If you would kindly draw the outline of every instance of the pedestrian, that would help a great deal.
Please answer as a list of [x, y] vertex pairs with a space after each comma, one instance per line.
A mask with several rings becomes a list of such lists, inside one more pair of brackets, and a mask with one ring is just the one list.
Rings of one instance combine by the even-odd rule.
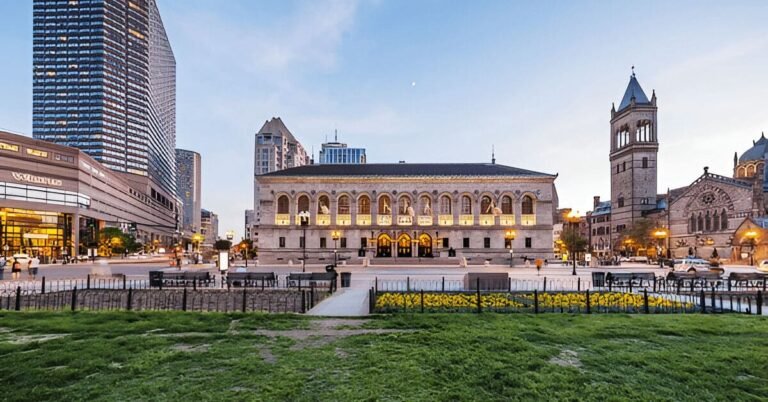
[[14, 280], [18, 280], [20, 275], [21, 269], [21, 264], [15, 257], [12, 266], [12, 279]]
[[547, 267], [548, 265], [548, 259], [544, 259], [544, 266]]
[[38, 273], [40, 262], [39, 258], [35, 255], [29, 262], [29, 267], [28, 271], [33, 280], [35, 279]]

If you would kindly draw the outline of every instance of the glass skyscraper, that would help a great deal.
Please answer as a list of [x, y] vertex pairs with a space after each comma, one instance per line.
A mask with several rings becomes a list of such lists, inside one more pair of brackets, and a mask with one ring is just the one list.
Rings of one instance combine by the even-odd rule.
[[326, 142], [321, 145], [321, 150], [319, 151], [318, 164], [366, 164], [366, 148], [348, 148], [346, 143], [342, 143], [338, 142], [338, 135], [335, 133], [333, 142]]
[[113, 170], [148, 177], [168, 194], [176, 194], [175, 155], [175, 60], [155, 0], [34, 0], [33, 76], [33, 137], [78, 148]]

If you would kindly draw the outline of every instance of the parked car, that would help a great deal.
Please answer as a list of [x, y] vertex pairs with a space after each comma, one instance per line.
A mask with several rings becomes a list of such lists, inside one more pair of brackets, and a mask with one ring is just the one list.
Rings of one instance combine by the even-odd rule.
[[695, 258], [685, 258], [683, 259], [675, 260], [673, 268], [674, 271], [683, 272], [701, 272], [712, 271], [721, 273], [724, 273], [724, 269], [720, 267], [713, 267], [709, 261], [703, 259]]
[[17, 261], [21, 264], [22, 268], [24, 268], [28, 267], [28, 265], [31, 259], [29, 255], [27, 254], [17, 253], [19, 254], [14, 254], [12, 258], [8, 261], [9, 265], [11, 265], [16, 261]]
[[757, 266], [757, 270], [763, 272], [768, 272], [768, 260], [761, 260]]

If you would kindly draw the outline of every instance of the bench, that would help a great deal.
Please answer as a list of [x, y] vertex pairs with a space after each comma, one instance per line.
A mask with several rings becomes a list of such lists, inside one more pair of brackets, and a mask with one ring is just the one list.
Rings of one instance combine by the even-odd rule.
[[264, 272], [260, 273], [254, 272], [233, 272], [227, 274], [226, 279], [227, 286], [230, 287], [275, 287], [277, 284], [276, 276], [274, 272]]
[[176, 272], [150, 271], [149, 274], [150, 287], [157, 287], [161, 288], [166, 287], [196, 287], [200, 286], [207, 287], [215, 286], [215, 277], [208, 272]]
[[719, 272], [715, 271], [699, 271], [697, 272], [670, 272], [666, 278], [666, 282], [677, 287], [678, 291], [683, 288], [689, 289], [692, 291], [696, 288], [708, 289], [714, 287], [718, 287], [722, 286], [723, 282]]
[[732, 287], [750, 289], [748, 288], [766, 290], [766, 283], [768, 279], [768, 274], [752, 272], [748, 273], [743, 273], [731, 272], [727, 279], [728, 283], [728, 290], [730, 291]]
[[610, 288], [615, 287], [629, 287], [630, 289], [633, 287], [653, 287], [656, 280], [654, 273], [619, 273], [609, 272], [606, 274], [605, 281], [606, 285]]
[[317, 285], [322, 282], [327, 282], [331, 290], [332, 291], [336, 289], [336, 279], [338, 274], [333, 271], [328, 272], [312, 272], [290, 273], [287, 278], [287, 287], [307, 287]]

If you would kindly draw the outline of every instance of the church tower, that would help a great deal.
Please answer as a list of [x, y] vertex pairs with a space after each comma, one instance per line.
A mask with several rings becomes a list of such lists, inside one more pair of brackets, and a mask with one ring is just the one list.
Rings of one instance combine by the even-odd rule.
[[612, 237], [617, 240], [621, 240], [621, 232], [630, 227], [635, 220], [642, 217], [644, 211], [655, 209], [657, 194], [657, 160], [658, 148], [657, 111], [655, 90], [649, 100], [636, 78], [634, 68], [627, 87], [618, 109], [612, 106], [610, 123], [611, 137], [610, 159], [611, 171], [611, 231], [617, 235]]

